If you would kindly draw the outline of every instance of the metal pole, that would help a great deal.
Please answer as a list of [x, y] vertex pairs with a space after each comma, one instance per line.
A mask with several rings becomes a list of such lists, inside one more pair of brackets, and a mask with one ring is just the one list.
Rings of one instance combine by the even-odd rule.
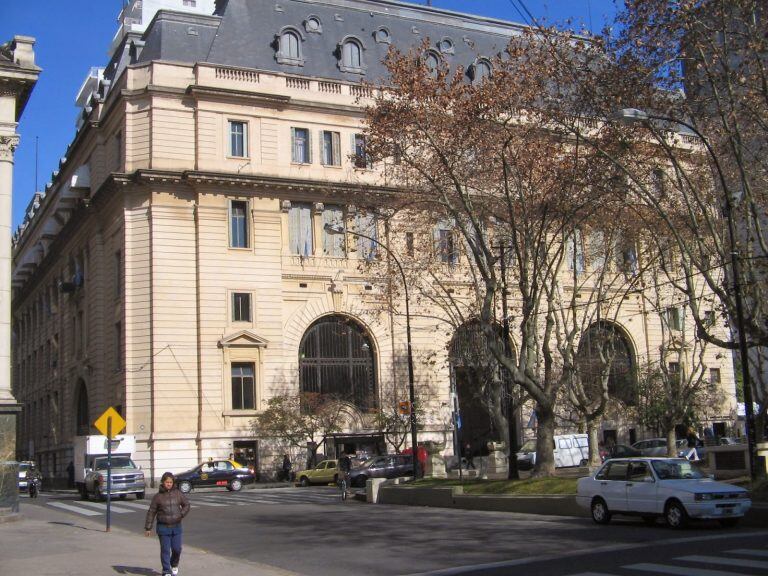
[[352, 235], [364, 238], [374, 242], [386, 251], [395, 263], [398, 268], [402, 279], [405, 297], [406, 317], [407, 357], [409, 390], [410, 418], [411, 437], [413, 456], [413, 471], [414, 479], [418, 478], [417, 421], [415, 407], [415, 391], [410, 317], [408, 283], [402, 266], [392, 250], [386, 245], [377, 239], [364, 234], [347, 230], [342, 231], [329, 224], [325, 224], [325, 230], [331, 233], [342, 234], [346, 232]]
[[[502, 367], [502, 372], [505, 382], [505, 387], [507, 394], [507, 410], [509, 447], [508, 470], [508, 479], [519, 479], [519, 473], [517, 465], [517, 436], [518, 432], [517, 428], [516, 407], [513, 402], [512, 398], [512, 384], [509, 372], [506, 367]], [[502, 305], [504, 349], [506, 357], [510, 358], [511, 354], [510, 345], [510, 329], [508, 313], [507, 292], [505, 247], [501, 244], [500, 249], [500, 267], [502, 283]]]
[[669, 117], [648, 115], [648, 119], [654, 119], [672, 122], [684, 126], [694, 132], [701, 140], [713, 160], [725, 196], [726, 212], [731, 249], [730, 253], [733, 278], [733, 286], [736, 309], [738, 337], [741, 363], [745, 408], [745, 434], [747, 438], [750, 475], [753, 480], [757, 477], [755, 453], [754, 416], [753, 403], [749, 365], [748, 346], [744, 323], [743, 299], [742, 297], [739, 259], [735, 241], [736, 236], [733, 218], [733, 207], [726, 180], [717, 157], [709, 142], [696, 127], [684, 121]]
[[112, 435], [112, 418], [108, 416], [107, 421], [107, 491], [106, 514], [106, 532], [110, 532], [111, 528], [111, 465], [112, 441], [111, 443]]

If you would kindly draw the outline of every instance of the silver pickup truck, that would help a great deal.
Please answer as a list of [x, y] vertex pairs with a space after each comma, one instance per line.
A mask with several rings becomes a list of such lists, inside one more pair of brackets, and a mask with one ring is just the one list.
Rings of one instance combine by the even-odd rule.
[[[134, 463], [130, 457], [123, 455], [116, 455], [111, 457], [111, 486], [110, 495], [123, 498], [129, 494], [135, 494], [137, 500], [145, 498], [145, 480], [143, 471]], [[107, 490], [107, 456], [94, 456], [91, 462], [92, 466], [86, 470], [84, 482], [81, 486], [81, 497], [85, 500], [92, 496], [100, 500], [106, 498]]]

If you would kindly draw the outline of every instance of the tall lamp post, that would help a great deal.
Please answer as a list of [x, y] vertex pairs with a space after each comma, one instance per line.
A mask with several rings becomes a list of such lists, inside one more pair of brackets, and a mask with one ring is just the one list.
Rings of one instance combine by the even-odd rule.
[[670, 117], [649, 114], [642, 110], [628, 108], [617, 111], [615, 118], [626, 123], [640, 122], [650, 125], [650, 121], [655, 120], [677, 124], [687, 128], [697, 135], [705, 146], [713, 161], [724, 193], [729, 236], [731, 247], [730, 256], [734, 283], [733, 288], [736, 307], [736, 316], [742, 373], [745, 407], [745, 433], [747, 437], [750, 473], [752, 478], [756, 478], [757, 473], [755, 455], [754, 417], [750, 375], [747, 340], [744, 325], [744, 316], [742, 290], [740, 278], [740, 265], [735, 242], [735, 225], [733, 219], [733, 206], [726, 180], [718, 159], [708, 140], [692, 125], [684, 121]]
[[409, 413], [413, 459], [413, 473], [414, 479], [418, 478], [417, 425], [415, 407], [414, 372], [413, 367], [412, 346], [409, 302], [408, 283], [402, 266], [392, 250], [386, 245], [377, 239], [361, 233], [351, 231], [326, 223], [323, 229], [328, 233], [334, 235], [341, 235], [348, 234], [366, 239], [375, 243], [386, 251], [395, 263], [401, 275], [404, 290], [405, 300], [405, 306], [407, 350], [408, 377], [409, 385]]

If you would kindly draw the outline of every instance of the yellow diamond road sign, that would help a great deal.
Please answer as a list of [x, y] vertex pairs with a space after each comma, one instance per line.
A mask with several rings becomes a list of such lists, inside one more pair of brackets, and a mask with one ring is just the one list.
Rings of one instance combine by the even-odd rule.
[[[112, 439], [120, 433], [126, 427], [126, 422], [118, 412], [113, 407], [109, 407], [94, 423], [94, 425], [101, 434]], [[108, 432], [108, 421], [111, 417], [111, 436]]]

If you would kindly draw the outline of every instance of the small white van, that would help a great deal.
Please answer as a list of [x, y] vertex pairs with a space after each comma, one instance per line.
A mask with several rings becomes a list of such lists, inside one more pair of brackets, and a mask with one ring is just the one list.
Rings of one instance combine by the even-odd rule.
[[[587, 464], [588, 460], [588, 434], [563, 434], [565, 435], [554, 435], [554, 459], [556, 468], [565, 467], [583, 466]], [[532, 469], [536, 462], [536, 439], [530, 439], [524, 443], [517, 455], [518, 468], [523, 470]]]

